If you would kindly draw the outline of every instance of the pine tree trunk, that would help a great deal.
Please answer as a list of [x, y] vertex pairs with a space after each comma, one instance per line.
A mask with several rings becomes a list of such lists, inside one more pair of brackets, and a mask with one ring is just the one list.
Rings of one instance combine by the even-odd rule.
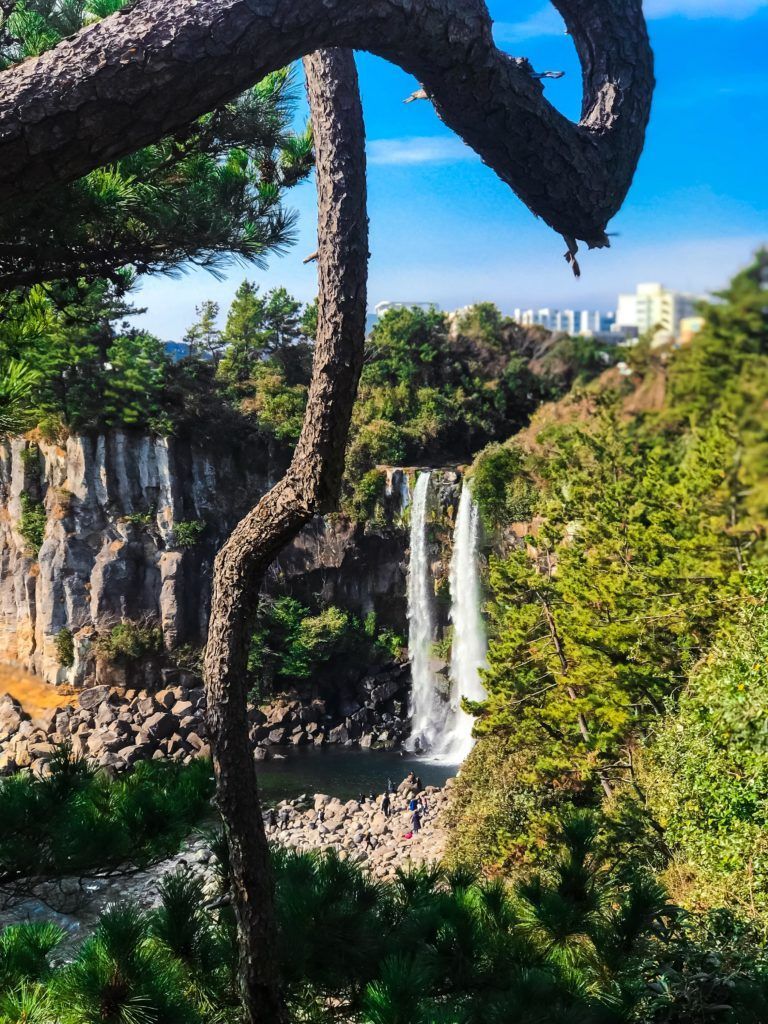
[[319, 247], [319, 295], [318, 328], [312, 379], [302, 433], [289, 472], [238, 525], [216, 559], [205, 668], [209, 732], [217, 784], [217, 799], [230, 849], [233, 894], [240, 944], [243, 997], [249, 1024], [279, 1024], [287, 1019], [281, 993], [276, 952], [276, 924], [269, 854], [261, 813], [253, 752], [249, 740], [246, 712], [248, 644], [263, 573], [278, 553], [316, 513], [333, 509], [338, 499], [352, 409], [362, 367], [365, 332], [368, 243], [364, 130], [355, 65], [351, 51], [337, 49], [316, 53], [304, 60], [316, 147]]

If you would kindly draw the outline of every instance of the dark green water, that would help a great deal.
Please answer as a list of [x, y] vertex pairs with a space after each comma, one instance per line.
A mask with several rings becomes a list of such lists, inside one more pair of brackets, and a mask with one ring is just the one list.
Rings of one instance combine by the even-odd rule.
[[429, 762], [395, 751], [337, 750], [317, 750], [307, 748], [292, 752], [281, 760], [269, 760], [256, 765], [262, 799], [267, 803], [272, 803], [306, 794], [323, 793], [346, 800], [358, 797], [361, 792], [366, 795], [372, 792], [377, 795], [384, 793], [389, 777], [397, 786], [412, 769], [425, 785], [443, 786], [447, 778], [456, 775], [457, 766]]

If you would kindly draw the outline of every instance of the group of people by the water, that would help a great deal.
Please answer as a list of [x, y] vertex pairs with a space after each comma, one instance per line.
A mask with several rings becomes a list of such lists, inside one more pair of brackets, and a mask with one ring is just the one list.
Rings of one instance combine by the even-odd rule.
[[[421, 830], [423, 821], [429, 812], [429, 807], [421, 778], [411, 771], [396, 788], [392, 779], [388, 778], [386, 790], [379, 804], [379, 809], [387, 819], [399, 811], [407, 811], [410, 816], [410, 831], [404, 834], [403, 839], [410, 839]], [[288, 830], [292, 814], [291, 808], [285, 804], [278, 813], [273, 807], [265, 814], [265, 824], [270, 831], [277, 830], [281, 832]], [[367, 798], [361, 791], [357, 801], [362, 810], [368, 802], [375, 806], [378, 800], [377, 796], [371, 792]], [[325, 819], [325, 807], [321, 806], [317, 811], [316, 824], [321, 825]]]
[[380, 809], [388, 819], [395, 809], [392, 804], [398, 799], [405, 799], [407, 803], [407, 809], [410, 814], [411, 834], [407, 838], [420, 831], [423, 818], [427, 815], [429, 810], [422, 780], [412, 770], [396, 789], [390, 777], [387, 783], [387, 789], [382, 799]]

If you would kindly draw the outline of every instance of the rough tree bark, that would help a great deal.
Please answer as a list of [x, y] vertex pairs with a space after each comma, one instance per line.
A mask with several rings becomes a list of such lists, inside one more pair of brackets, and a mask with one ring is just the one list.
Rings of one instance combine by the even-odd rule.
[[230, 848], [234, 901], [240, 941], [243, 997], [250, 1024], [278, 1024], [285, 1019], [274, 948], [275, 923], [269, 854], [260, 809], [253, 753], [249, 743], [246, 714], [246, 668], [249, 634], [263, 573], [279, 552], [316, 513], [332, 510], [338, 500], [351, 414], [362, 366], [365, 334], [368, 242], [364, 129], [354, 58], [350, 51], [335, 49], [314, 54], [304, 60], [315, 136], [319, 241], [319, 311], [312, 380], [302, 432], [289, 471], [236, 528], [216, 559], [205, 668], [209, 732], [217, 781], [217, 797]]
[[444, 121], [466, 140], [535, 213], [568, 239], [571, 251], [579, 238], [594, 246], [607, 245], [606, 225], [622, 204], [641, 154], [653, 90], [653, 62], [640, 0], [554, 0], [576, 45], [583, 67], [584, 101], [581, 121], [574, 125], [548, 102], [527, 61], [509, 57], [495, 46], [485, 0], [195, 0], [140, 0], [126, 10], [84, 30], [41, 57], [12, 68], [0, 75], [0, 204], [13, 202], [50, 184], [70, 180], [181, 127], [276, 68], [320, 47], [344, 46], [367, 50], [393, 61], [418, 77]]

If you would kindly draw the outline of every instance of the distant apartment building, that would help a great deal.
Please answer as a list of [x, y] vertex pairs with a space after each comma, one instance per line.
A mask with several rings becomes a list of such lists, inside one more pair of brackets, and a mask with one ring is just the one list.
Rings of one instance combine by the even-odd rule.
[[640, 336], [651, 332], [670, 339], [676, 339], [680, 334], [681, 322], [694, 318], [698, 299], [694, 296], [669, 290], [659, 283], [639, 284], [634, 294], [623, 294], [619, 296], [616, 320], [616, 331], [623, 334], [633, 331]]
[[573, 336], [603, 336], [611, 333], [615, 319], [614, 314], [597, 311], [565, 309], [559, 310], [550, 308], [522, 310], [518, 308], [514, 310], [513, 319], [522, 326], [540, 326], [550, 331], [566, 333]]

